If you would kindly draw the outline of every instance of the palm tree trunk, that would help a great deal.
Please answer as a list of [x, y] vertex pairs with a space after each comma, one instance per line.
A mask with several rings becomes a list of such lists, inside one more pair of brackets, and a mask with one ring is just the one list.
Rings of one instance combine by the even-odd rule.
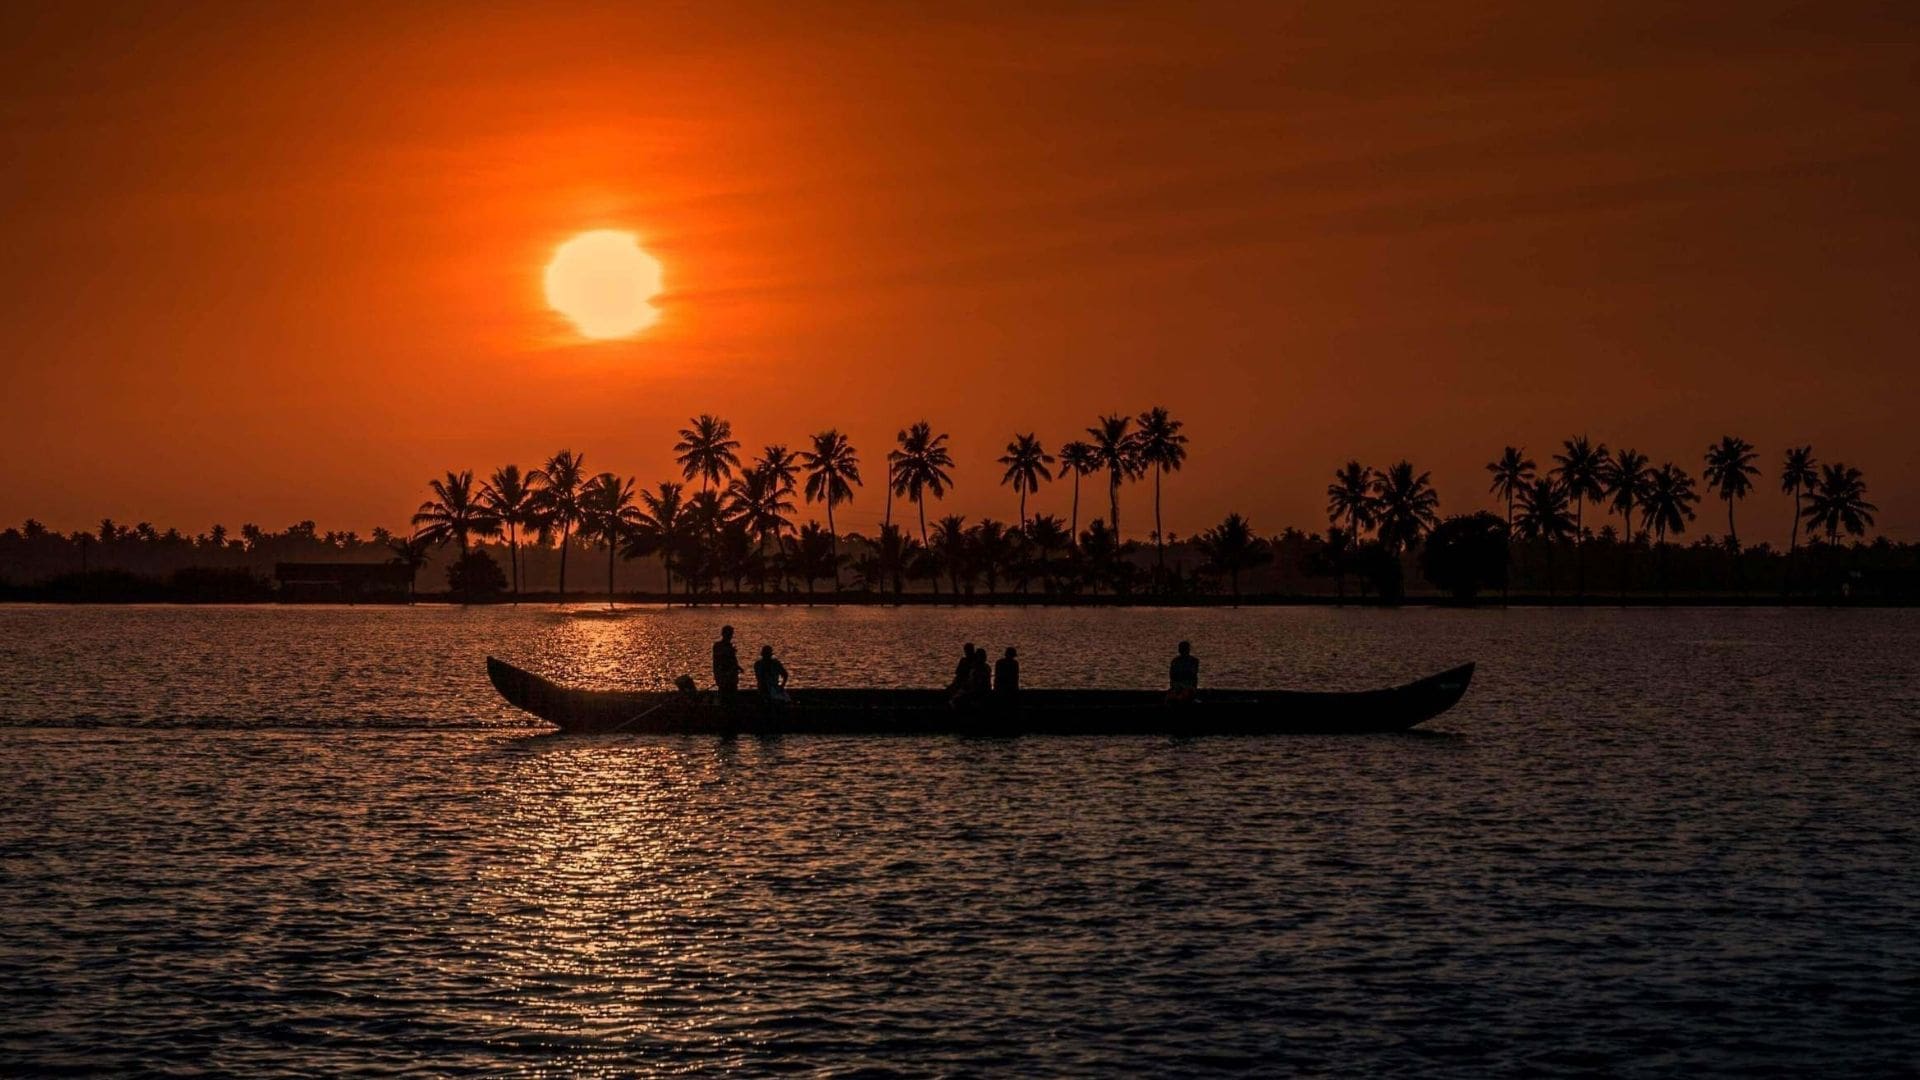
[[1019, 514], [1020, 526], [1023, 533], [1025, 532], [1027, 525], [1027, 521], [1025, 508], [1026, 502], [1026, 491], [1023, 485], [1019, 491]]
[[561, 540], [558, 585], [558, 603], [564, 603], [565, 593], [565, 583], [570, 532], [570, 523], [563, 520], [562, 536]]
[[1077, 523], [1078, 507], [1081, 473], [1076, 468], [1074, 475], [1073, 493], [1069, 540], [1072, 547], [1078, 548]]
[[1513, 490], [1509, 488], [1506, 503], [1506, 550], [1507, 574], [1503, 580], [1502, 591], [1503, 603], [1507, 600], [1510, 580], [1513, 575], [1514, 564], [1512, 535], [1513, 531], [1512, 521], [1513, 517]]
[[608, 604], [610, 610], [614, 608], [614, 592], [615, 586], [614, 582], [616, 546], [610, 536], [608, 542]]
[[1585, 542], [1583, 521], [1584, 505], [1584, 495], [1576, 499], [1576, 549], [1577, 571], [1577, 596], [1584, 600], [1585, 590], [1584, 565], [1584, 546]]
[[1798, 524], [1801, 517], [1801, 498], [1797, 482], [1792, 492], [1794, 503], [1794, 514], [1790, 532], [1790, 544], [1783, 581], [1782, 593], [1783, 599], [1792, 595], [1792, 578], [1797, 544]]
[[[1161, 487], [1162, 469], [1155, 468], [1155, 534], [1157, 567], [1160, 575], [1164, 579], [1164, 535], [1162, 525], [1161, 502]], [[1165, 588], [1164, 580], [1160, 584]]]
[[520, 567], [518, 555], [517, 534], [517, 529], [514, 523], [509, 520], [508, 527], [510, 546], [510, 566], [512, 571], [514, 604], [516, 607], [520, 598]]
[[837, 554], [837, 532], [835, 524], [833, 511], [834, 503], [830, 489], [827, 501], [827, 514], [829, 522], [830, 544], [830, 552], [833, 562], [833, 568], [834, 588], [836, 593], [841, 590], [841, 581], [839, 573], [839, 562]]
[[[927, 543], [927, 530], [924, 511], [924, 492], [916, 497], [919, 513], [919, 523], [923, 541], [923, 551], [931, 560], [932, 552]], [[933, 594], [938, 595], [938, 570], [936, 566], [928, 576]]]
[[1109, 485], [1110, 491], [1110, 521], [1114, 534], [1116, 550], [1121, 542], [1121, 538], [1118, 505], [1118, 493], [1120, 482], [1119, 472], [1110, 473]]
[[1620, 594], [1622, 601], [1626, 598], [1630, 583], [1633, 531], [1631, 525], [1631, 505], [1622, 510], [1625, 530], [1622, 552]]

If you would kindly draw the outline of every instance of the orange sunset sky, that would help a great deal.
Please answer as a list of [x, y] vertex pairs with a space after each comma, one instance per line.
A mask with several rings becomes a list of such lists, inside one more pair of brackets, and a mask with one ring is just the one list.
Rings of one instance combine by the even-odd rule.
[[[0, 19], [5, 246], [0, 261], [0, 520], [77, 528], [107, 517], [183, 528], [318, 519], [322, 528], [403, 527], [429, 476], [450, 467], [531, 466], [561, 446], [645, 483], [668, 477], [673, 430], [695, 411], [728, 416], [749, 449], [839, 425], [875, 474], [894, 430], [923, 416], [951, 435], [959, 469], [950, 512], [1015, 516], [992, 462], [1016, 428], [1058, 445], [1104, 412], [1165, 404], [1187, 421], [1192, 460], [1167, 486], [1167, 527], [1184, 535], [1237, 508], [1264, 531], [1323, 526], [1326, 478], [1347, 457], [1431, 468], [1447, 513], [1493, 505], [1482, 466], [1511, 441], [1544, 462], [1562, 437], [1581, 432], [1698, 470], [1707, 442], [1732, 432], [1760, 446], [1764, 489], [1741, 507], [1743, 537], [1784, 542], [1789, 513], [1773, 476], [1788, 441], [1864, 468], [1885, 534], [1920, 533], [1913, 375], [1920, 294], [1920, 9], [1908, 3], [1565, 5], [529, 5], [461, 4], [9, 5]], [[632, 230], [664, 268], [659, 324], [630, 341], [586, 342], [545, 304], [540, 275], [556, 244], [594, 227]], [[871, 530], [883, 505], [873, 476], [840, 526]], [[1129, 534], [1149, 527], [1147, 486], [1124, 496]], [[1724, 508], [1707, 501], [1695, 530], [1724, 531]], [[1069, 488], [1057, 484], [1036, 506], [1065, 514]]]

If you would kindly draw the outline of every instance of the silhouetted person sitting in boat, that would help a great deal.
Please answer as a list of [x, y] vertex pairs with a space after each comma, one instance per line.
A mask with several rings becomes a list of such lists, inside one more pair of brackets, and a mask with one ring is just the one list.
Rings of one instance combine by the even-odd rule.
[[1200, 664], [1198, 658], [1192, 655], [1190, 641], [1181, 641], [1178, 646], [1178, 654], [1171, 662], [1169, 672], [1170, 688], [1166, 697], [1171, 702], [1184, 702], [1192, 700], [1197, 690]]
[[984, 698], [992, 691], [992, 663], [985, 648], [977, 648], [973, 655], [973, 665], [969, 675], [969, 692], [977, 698]]
[[790, 699], [786, 687], [789, 675], [783, 664], [774, 657], [772, 645], [762, 646], [760, 657], [753, 666], [759, 692], [766, 701], [775, 704], [786, 704]]
[[1015, 648], [1010, 646], [1005, 650], [1005, 654], [994, 666], [993, 679], [994, 691], [1003, 703], [1010, 703], [1014, 701], [1019, 691], [1019, 677], [1020, 667]]
[[968, 641], [963, 647], [963, 656], [956, 666], [953, 678], [948, 688], [955, 695], [965, 694], [971, 687], [974, 664], [975, 645]]
[[720, 639], [712, 645], [713, 674], [722, 704], [732, 704], [736, 698], [742, 669], [732, 640], [734, 632], [733, 626], [727, 625], [722, 627]]

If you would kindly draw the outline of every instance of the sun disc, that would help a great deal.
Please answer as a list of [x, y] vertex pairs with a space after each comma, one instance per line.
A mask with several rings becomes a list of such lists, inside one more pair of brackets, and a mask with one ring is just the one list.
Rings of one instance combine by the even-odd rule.
[[641, 248], [634, 234], [616, 230], [593, 230], [573, 237], [557, 247], [544, 275], [546, 298], [553, 308], [572, 322], [582, 336], [594, 339], [614, 339], [632, 336], [657, 321], [658, 311], [650, 301], [661, 292], [661, 265]]

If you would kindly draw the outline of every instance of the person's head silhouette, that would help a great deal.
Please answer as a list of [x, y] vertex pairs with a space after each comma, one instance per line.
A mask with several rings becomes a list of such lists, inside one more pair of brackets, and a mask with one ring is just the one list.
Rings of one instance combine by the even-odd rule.
[[1183, 656], [1190, 655], [1191, 651], [1191, 642], [1183, 640], [1179, 642], [1178, 649], [1179, 654]]
[[734, 628], [730, 625], [724, 625], [721, 629], [721, 636], [723, 640], [730, 640], [734, 633]]
[[763, 645], [761, 651], [762, 658], [772, 658], [773, 654], [773, 649], [771, 645]]

